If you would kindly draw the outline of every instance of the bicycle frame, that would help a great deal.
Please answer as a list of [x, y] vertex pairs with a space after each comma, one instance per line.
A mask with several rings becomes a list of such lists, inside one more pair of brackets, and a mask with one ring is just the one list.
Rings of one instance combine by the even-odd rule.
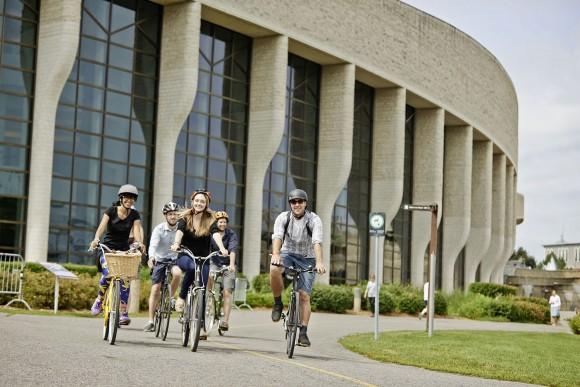
[[[215, 271], [210, 273], [210, 280], [212, 283], [212, 288], [206, 290], [205, 324], [205, 329], [208, 334], [211, 332], [216, 322], [219, 322], [220, 318], [220, 313], [223, 303], [223, 274], [228, 270], [228, 266], [222, 266], [221, 270]], [[218, 330], [219, 334], [223, 336], [223, 332]]]
[[168, 331], [169, 323], [171, 316], [171, 292], [170, 287], [172, 276], [171, 271], [174, 263], [168, 263], [165, 268], [165, 278], [161, 286], [160, 297], [155, 313], [155, 334], [158, 338], [161, 334], [161, 339], [165, 341]]

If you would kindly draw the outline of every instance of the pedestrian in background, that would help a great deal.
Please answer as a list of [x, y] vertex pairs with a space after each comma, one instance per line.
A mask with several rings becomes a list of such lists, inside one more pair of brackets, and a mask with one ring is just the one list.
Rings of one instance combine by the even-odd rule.
[[551, 321], [551, 325], [553, 326], [557, 325], [559, 321], [560, 315], [561, 300], [557, 293], [555, 289], [552, 289], [552, 294], [549, 300], [550, 308]]
[[374, 317], [376, 297], [377, 295], [377, 289], [376, 278], [375, 274], [371, 274], [370, 278], [367, 284], [364, 295], [364, 298], [366, 298], [368, 303], [368, 307], [371, 312], [371, 316], [369, 317]]
[[428, 310], [429, 287], [429, 282], [426, 282], [424, 285], [423, 292], [424, 298], [423, 296], [424, 302], [424, 307], [422, 311], [420, 312], [419, 316], [419, 320], [427, 314]]

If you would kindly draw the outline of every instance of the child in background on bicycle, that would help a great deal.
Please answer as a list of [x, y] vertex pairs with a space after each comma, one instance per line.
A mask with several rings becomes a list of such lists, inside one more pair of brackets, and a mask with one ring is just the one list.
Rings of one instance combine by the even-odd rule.
[[[274, 265], [280, 264], [306, 270], [311, 265], [317, 273], [322, 274], [326, 271], [322, 259], [322, 249], [321, 245], [323, 238], [322, 223], [320, 217], [311, 211], [306, 211], [308, 199], [307, 193], [300, 189], [294, 189], [288, 193], [288, 201], [292, 210], [283, 212], [276, 218], [272, 237], [273, 245], [270, 272], [270, 283], [274, 298], [274, 305], [272, 311], [272, 321], [276, 322], [280, 320], [283, 308], [281, 296], [283, 289], [283, 281], [282, 274], [285, 268]], [[300, 273], [298, 281], [300, 313], [302, 326], [301, 325], [298, 341], [298, 345], [307, 347], [311, 345], [307, 334], [307, 328], [311, 312], [310, 303], [310, 296], [315, 276], [315, 273]]]
[[[144, 249], [141, 223], [139, 212], [132, 207], [138, 197], [138, 189], [129, 183], [120, 187], [118, 191], [118, 196], [119, 200], [106, 210], [96, 231], [94, 240], [91, 242], [90, 247], [93, 251], [98, 245], [101, 237], [105, 232], [103, 244], [112, 250], [126, 251], [130, 249], [129, 241], [129, 237], [132, 231], [134, 239], [134, 244], [143, 251]], [[108, 270], [105, 259], [101, 250], [100, 255], [100, 263], [102, 275], [99, 284], [99, 289], [97, 297], [94, 302], [90, 312], [94, 315], [100, 314], [102, 307], [102, 300], [111, 282], [108, 277]], [[128, 315], [127, 306], [129, 295], [129, 282], [123, 281], [121, 288], [121, 314], [119, 322], [122, 325], [129, 325], [131, 320]]]
[[[212, 235], [218, 232], [213, 213], [209, 207], [211, 200], [211, 193], [204, 190], [194, 190], [191, 196], [191, 208], [185, 210], [180, 212], [174, 242], [171, 247], [171, 251], [178, 251], [181, 245], [186, 246], [195, 256], [205, 256], [210, 255]], [[195, 280], [195, 262], [184, 254], [179, 254], [177, 260], [178, 267], [185, 273], [180, 290], [179, 297], [176, 302], [175, 308], [177, 312], [183, 312], [185, 301], [189, 288]], [[203, 267], [202, 273], [203, 283], [207, 284], [209, 273], [209, 263]], [[227, 255], [227, 251], [220, 249], [223, 255]]]
[[175, 235], [177, 230], [178, 205], [170, 201], [164, 205], [162, 211], [165, 217], [166, 221], [156, 226], [153, 230], [150, 241], [148, 265], [152, 270], [151, 279], [152, 285], [149, 300], [149, 320], [143, 331], [152, 333], [155, 329], [154, 320], [154, 314], [160, 299], [161, 287], [165, 280], [166, 270], [167, 265], [171, 265], [172, 280], [170, 287], [172, 300], [181, 279], [181, 270], [175, 264], [178, 255], [170, 249], [171, 245], [175, 239]]
[[[224, 272], [223, 277], [223, 300], [224, 318], [220, 323], [219, 329], [226, 332], [229, 328], [229, 319], [231, 308], [232, 296], [235, 286], [236, 273], [235, 272], [235, 266], [236, 252], [239, 244], [237, 234], [231, 229], [227, 227], [229, 220], [228, 214], [224, 211], [216, 211], [215, 216], [217, 224], [218, 233], [213, 235], [212, 246], [213, 251], [221, 251], [225, 248], [230, 256], [218, 256], [211, 259], [210, 271], [219, 271], [222, 266], [228, 266], [228, 271]], [[210, 289], [213, 284], [210, 283], [208, 285]]]

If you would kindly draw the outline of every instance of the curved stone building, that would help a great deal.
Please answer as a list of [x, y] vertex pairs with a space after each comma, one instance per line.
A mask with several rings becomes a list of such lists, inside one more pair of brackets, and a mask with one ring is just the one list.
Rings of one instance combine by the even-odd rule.
[[402, 203], [436, 203], [440, 206], [437, 284], [446, 291], [464, 287], [475, 280], [503, 282], [503, 267], [514, 246], [516, 220], [523, 221], [523, 197], [517, 193], [518, 127], [517, 95], [510, 78], [496, 58], [476, 41], [445, 22], [396, 0], [336, 1], [213, 0], [191, 1], [167, 0], [5, 0], [0, 11], [2, 25], [0, 67], [0, 250], [23, 254], [28, 261], [93, 262], [86, 249], [103, 212], [115, 198], [118, 186], [130, 181], [142, 192], [136, 205], [141, 212], [147, 234], [162, 218], [160, 208], [170, 198], [185, 204], [192, 189], [204, 187], [213, 192], [213, 208], [226, 210], [243, 241], [239, 266], [249, 278], [266, 270], [273, 220], [286, 206], [285, 193], [296, 186], [310, 192], [311, 206], [324, 220], [324, 259], [329, 271], [321, 282], [354, 283], [367, 278], [374, 267], [368, 229], [368, 212], [385, 212], [389, 229], [378, 255], [383, 264], [382, 281], [422, 284], [426, 277], [426, 254], [431, 222], [425, 213], [400, 211]]

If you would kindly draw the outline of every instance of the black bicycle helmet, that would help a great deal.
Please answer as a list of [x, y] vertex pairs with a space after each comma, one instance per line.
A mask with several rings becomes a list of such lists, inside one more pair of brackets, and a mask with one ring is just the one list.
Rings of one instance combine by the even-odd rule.
[[118, 195], [119, 197], [127, 195], [135, 196], [133, 197], [137, 198], [138, 196], [138, 192], [137, 188], [133, 185], [129, 184], [124, 184], [126, 185], [121, 186], [118, 191]]
[[290, 202], [291, 200], [300, 199], [306, 201], [308, 201], [308, 197], [307, 193], [303, 190], [299, 189], [295, 189], [291, 191], [290, 191], [288, 195], [288, 201]]
[[179, 210], [178, 209], [178, 205], [176, 203], [172, 202], [167, 202], [163, 207], [162, 211], [164, 215], [170, 212]]

